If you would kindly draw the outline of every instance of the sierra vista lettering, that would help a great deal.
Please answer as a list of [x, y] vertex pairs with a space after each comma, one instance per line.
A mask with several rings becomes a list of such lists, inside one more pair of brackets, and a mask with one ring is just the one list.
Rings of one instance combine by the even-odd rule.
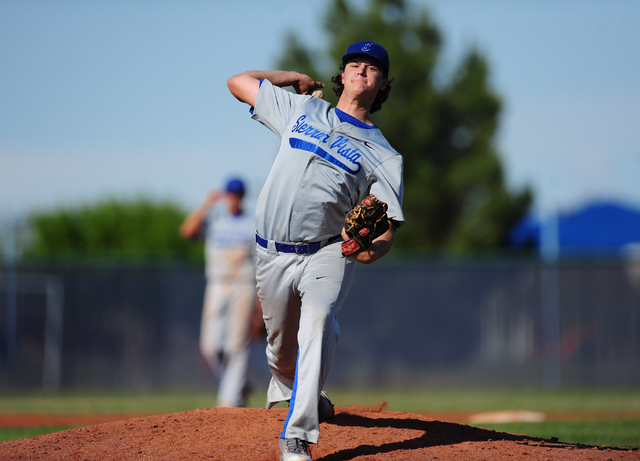
[[298, 119], [292, 129], [292, 133], [299, 133], [312, 138], [313, 139], [322, 139], [322, 143], [327, 143], [329, 138], [329, 134], [323, 132], [304, 122], [307, 116], [302, 114]]
[[[329, 141], [330, 135], [314, 127], [314, 126], [304, 122], [308, 116], [302, 114], [298, 119], [292, 128], [292, 133], [298, 133], [311, 138], [312, 139], [321, 140], [322, 143], [327, 144]], [[348, 147], [348, 140], [345, 136], [339, 135], [329, 146], [329, 148], [336, 151], [340, 156], [353, 163], [359, 165], [357, 161], [361, 158], [362, 155], [358, 149]]]

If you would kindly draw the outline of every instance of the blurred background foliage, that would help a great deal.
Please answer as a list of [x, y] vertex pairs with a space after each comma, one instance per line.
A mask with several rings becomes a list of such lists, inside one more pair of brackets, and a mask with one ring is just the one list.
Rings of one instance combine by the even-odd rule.
[[[531, 189], [512, 191], [507, 188], [500, 157], [495, 144], [502, 104], [499, 96], [490, 84], [490, 68], [479, 49], [469, 49], [453, 70], [446, 75], [440, 71], [441, 33], [427, 9], [399, 0], [369, 0], [358, 9], [345, 0], [332, 0], [323, 20], [328, 42], [320, 50], [305, 46], [293, 33], [287, 36], [276, 67], [300, 71], [328, 84], [325, 93], [326, 99], [335, 105], [337, 98], [330, 89], [330, 78], [337, 73], [342, 55], [350, 43], [364, 39], [382, 43], [390, 53], [392, 90], [381, 111], [373, 114], [373, 119], [389, 141], [404, 157], [404, 208], [406, 224], [397, 235], [395, 250], [411, 250], [412, 254], [468, 254], [498, 250], [506, 246], [509, 231], [529, 210], [532, 200]], [[172, 202], [155, 202], [145, 198], [130, 200], [109, 200], [79, 207], [32, 214], [29, 221], [32, 239], [23, 252], [25, 260], [168, 260], [203, 261], [203, 246], [182, 240], [176, 231], [186, 214]]]
[[178, 229], [186, 214], [179, 206], [169, 201], [155, 201], [145, 198], [111, 199], [88, 205], [84, 205], [74, 208], [65, 208], [47, 212], [36, 212], [29, 217], [29, 225], [31, 236], [24, 250], [24, 259], [28, 261], [90, 261], [124, 261], [139, 262], [179, 260], [198, 262], [203, 261], [203, 244], [187, 241], [180, 237]]
[[509, 231], [528, 211], [532, 202], [531, 189], [512, 191], [506, 187], [501, 160], [495, 146], [501, 108], [500, 96], [491, 88], [489, 64], [479, 49], [469, 49], [450, 75], [441, 78], [438, 72], [442, 42], [441, 34], [427, 9], [415, 6], [403, 0], [369, 0], [363, 8], [356, 8], [345, 0], [332, 0], [323, 21], [329, 44], [321, 50], [306, 46], [293, 34], [287, 35], [278, 65], [282, 69], [297, 70], [327, 84], [324, 97], [335, 105], [337, 98], [331, 90], [330, 78], [337, 73], [341, 58], [350, 43], [363, 40], [377, 41], [388, 50], [390, 57], [390, 78], [394, 78], [389, 98], [372, 118], [388, 140], [404, 157], [404, 210], [407, 225], [397, 234], [395, 248], [459, 254], [498, 249], [506, 246]]

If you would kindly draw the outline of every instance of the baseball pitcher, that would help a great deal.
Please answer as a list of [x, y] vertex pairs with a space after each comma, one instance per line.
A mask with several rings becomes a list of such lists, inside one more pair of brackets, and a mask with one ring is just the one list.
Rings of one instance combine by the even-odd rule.
[[[327, 378], [340, 331], [337, 316], [353, 280], [356, 262], [370, 264], [388, 253], [393, 243], [396, 229], [402, 226], [403, 158], [390, 145], [370, 118], [370, 114], [380, 109], [390, 91], [388, 54], [380, 44], [365, 41], [349, 45], [337, 75], [331, 78], [339, 101], [335, 108], [321, 98], [310, 94], [326, 85], [302, 73], [284, 71], [248, 71], [230, 78], [227, 83], [232, 95], [251, 106], [251, 116], [281, 138], [280, 149], [257, 203], [256, 216], [256, 281], [267, 332], [267, 358], [272, 376], [267, 395], [267, 409], [282, 401], [289, 401], [289, 410], [279, 441], [282, 461], [311, 461], [309, 445], [318, 443], [320, 418], [333, 417], [333, 406], [323, 390]], [[281, 89], [291, 85], [297, 94]]]

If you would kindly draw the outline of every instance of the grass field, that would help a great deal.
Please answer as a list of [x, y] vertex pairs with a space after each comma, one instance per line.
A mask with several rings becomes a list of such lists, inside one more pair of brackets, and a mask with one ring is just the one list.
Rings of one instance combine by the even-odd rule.
[[475, 426], [499, 431], [532, 436], [548, 439], [555, 437], [561, 441], [567, 443], [613, 447], [640, 448], [640, 419], [631, 419], [627, 420], [600, 420], [578, 421], [552, 421], [536, 423], [512, 423], [490, 424], [475, 424]]
[[[545, 421], [538, 423], [473, 424], [479, 427], [545, 438], [557, 437], [562, 442], [581, 443], [586, 445], [640, 447], [640, 390], [634, 389], [620, 390], [567, 390], [551, 391], [522, 389], [496, 390], [387, 390], [365, 391], [334, 390], [329, 388], [331, 398], [337, 406], [355, 405], [377, 407], [385, 400], [388, 410], [426, 414], [433, 413], [474, 413], [503, 410], [524, 410], [548, 413], [579, 413], [590, 414], [583, 420], [561, 421]], [[215, 404], [215, 395], [207, 393], [184, 393], [123, 394], [119, 393], [7, 394], [0, 394], [0, 414], [46, 414], [69, 415], [93, 414], [146, 415], [187, 411], [199, 408], [212, 408]], [[0, 428], [0, 441], [12, 440], [65, 429], [69, 426], [61, 427], [13, 428]], [[249, 401], [249, 407], [263, 407], [265, 392], [253, 393]], [[629, 415], [623, 418], [606, 417], [607, 413], [619, 413]], [[604, 413], [603, 419], [592, 419], [596, 413]]]

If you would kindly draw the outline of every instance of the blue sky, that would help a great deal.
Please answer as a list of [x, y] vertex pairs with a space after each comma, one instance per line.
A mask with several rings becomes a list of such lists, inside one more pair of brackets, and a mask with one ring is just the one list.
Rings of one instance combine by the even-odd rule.
[[[207, 190], [220, 184], [232, 173], [246, 176], [254, 200], [273, 162], [278, 140], [270, 131], [249, 119], [247, 109], [228, 93], [225, 82], [229, 76], [251, 68], [273, 68], [286, 32], [292, 31], [313, 48], [320, 48], [326, 39], [321, 28], [326, 0], [305, 4], [303, 15], [299, 1], [260, 2], [252, 0], [233, 2], [179, 1], [67, 1], [61, 2], [1, 0], [0, 9], [0, 216], [13, 216], [53, 207], [87, 203], [107, 197], [131, 197], [139, 194], [172, 199], [187, 208], [197, 205]], [[536, 198], [535, 211], [568, 210], [595, 199], [614, 199], [640, 208], [640, 138], [637, 126], [640, 119], [640, 62], [638, 58], [640, 3], [634, 0], [535, 0], [421, 0], [413, 3], [430, 7], [445, 40], [441, 72], [450, 71], [467, 48], [477, 45], [490, 61], [493, 85], [504, 101], [500, 132], [496, 141], [504, 162], [507, 182], [513, 188], [531, 184]]]

